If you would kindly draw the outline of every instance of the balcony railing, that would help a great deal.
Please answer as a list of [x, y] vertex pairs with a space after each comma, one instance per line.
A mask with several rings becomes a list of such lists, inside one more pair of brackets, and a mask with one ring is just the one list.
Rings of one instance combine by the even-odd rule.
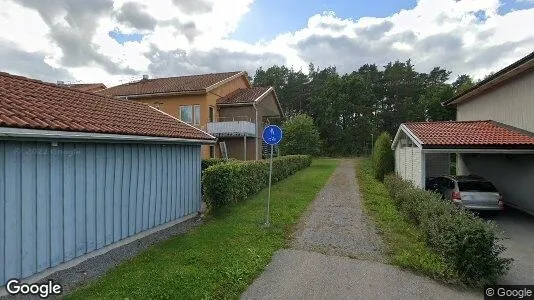
[[252, 123], [248, 117], [234, 117], [230, 118], [220, 118], [218, 122], [211, 122], [207, 123], [207, 132], [217, 137], [244, 137], [242, 136], [255, 137], [256, 135], [256, 127], [254, 123]]

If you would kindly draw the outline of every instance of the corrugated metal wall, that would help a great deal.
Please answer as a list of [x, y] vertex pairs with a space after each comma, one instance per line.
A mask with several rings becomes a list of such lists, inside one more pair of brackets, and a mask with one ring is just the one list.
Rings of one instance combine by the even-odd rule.
[[200, 145], [108, 144], [82, 143], [59, 143], [58, 147], [47, 143], [0, 141], [0, 286], [11, 278], [23, 278], [113, 243], [140, 232], [198, 211], [200, 207]]

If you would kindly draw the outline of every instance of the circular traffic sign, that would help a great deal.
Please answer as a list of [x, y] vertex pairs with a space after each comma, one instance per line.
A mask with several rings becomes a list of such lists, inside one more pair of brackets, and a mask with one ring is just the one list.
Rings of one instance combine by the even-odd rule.
[[282, 137], [282, 132], [281, 128], [275, 125], [270, 125], [266, 127], [265, 127], [262, 135], [263, 139], [267, 144], [271, 145], [275, 145], [279, 143], [281, 141]]

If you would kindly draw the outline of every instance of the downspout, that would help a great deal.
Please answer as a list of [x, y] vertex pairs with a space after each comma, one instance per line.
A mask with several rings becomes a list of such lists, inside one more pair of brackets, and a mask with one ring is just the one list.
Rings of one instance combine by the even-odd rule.
[[255, 117], [256, 133], [255, 150], [255, 158], [256, 162], [258, 159], [258, 155], [259, 147], [258, 143], [259, 143], [258, 137], [259, 133], [258, 118], [258, 110], [256, 106], [256, 102], [253, 102], [253, 106], [255, 111]]

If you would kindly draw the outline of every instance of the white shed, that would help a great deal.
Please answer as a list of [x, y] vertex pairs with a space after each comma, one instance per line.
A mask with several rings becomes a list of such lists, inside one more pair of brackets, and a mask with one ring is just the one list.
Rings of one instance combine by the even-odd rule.
[[[428, 178], [444, 175], [449, 175], [451, 171], [451, 154], [466, 156], [495, 155], [525, 155], [534, 154], [534, 136], [525, 131], [493, 121], [444, 121], [440, 122], [414, 122], [401, 124], [391, 146], [395, 154], [395, 173], [404, 179], [412, 181], [415, 186], [425, 189], [425, 183]], [[506, 186], [501, 189], [506, 191]]]

